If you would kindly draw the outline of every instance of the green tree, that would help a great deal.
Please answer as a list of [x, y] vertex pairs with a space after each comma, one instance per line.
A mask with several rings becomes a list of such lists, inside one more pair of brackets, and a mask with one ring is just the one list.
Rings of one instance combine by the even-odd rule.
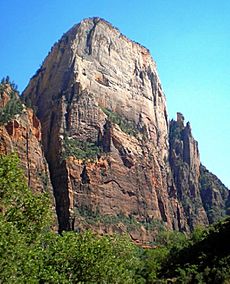
[[[107, 236], [99, 237], [91, 232], [87, 231], [78, 235], [74, 232], [65, 232], [62, 237], [58, 236], [50, 242], [48, 242], [45, 263], [44, 267], [50, 267], [55, 268], [55, 273], [64, 280], [65, 279], [71, 283], [143, 283], [141, 277], [137, 276], [137, 272], [141, 264], [138, 255], [138, 249], [125, 237], [119, 236], [109, 237]], [[45, 282], [49, 280], [51, 274], [46, 272], [42, 274], [47, 278], [42, 278]]]
[[19, 166], [19, 160], [16, 154], [12, 154], [8, 156], [0, 156], [0, 209], [3, 220], [15, 226], [18, 231], [26, 235], [28, 239], [34, 240], [37, 235], [42, 233], [42, 231], [47, 230], [51, 222], [51, 218], [50, 201], [48, 193], [33, 193], [31, 189], [28, 188], [22, 171]]
[[8, 94], [9, 98], [9, 100], [3, 108], [0, 108], [0, 124], [4, 124], [10, 121], [15, 115], [20, 114], [22, 113], [23, 109], [23, 105], [21, 101], [17, 91], [17, 87], [13, 82], [11, 83], [8, 78], [4, 79], [3, 77], [2, 82], [4, 82], [0, 84], [0, 93], [1, 95], [4, 91], [5, 92]]
[[50, 230], [51, 218], [51, 214], [49, 198], [47, 194], [33, 193], [26, 185], [25, 179], [19, 166], [19, 161], [16, 155], [13, 154], [8, 156], [0, 156], [0, 271], [0, 278], [3, 283], [144, 283], [144, 281], [138, 273], [141, 267], [141, 263], [139, 257], [139, 249], [125, 236], [116, 236], [111, 237], [107, 236], [100, 237], [88, 231], [78, 234], [75, 232], [64, 232], [61, 236]]
[[19, 166], [19, 160], [16, 154], [12, 154], [7, 156], [0, 156], [0, 257], [0, 278], [3, 283], [26, 283], [33, 283], [37, 276], [37, 271], [42, 261], [40, 245], [43, 234], [48, 231], [51, 223], [52, 214], [51, 214], [49, 198], [47, 194], [34, 193], [27, 187], [25, 178]]

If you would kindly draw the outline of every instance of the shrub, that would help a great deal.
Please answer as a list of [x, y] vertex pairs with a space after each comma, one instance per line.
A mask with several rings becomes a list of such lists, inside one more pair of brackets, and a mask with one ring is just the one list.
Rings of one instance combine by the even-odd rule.
[[101, 107], [102, 110], [107, 116], [110, 121], [118, 125], [122, 131], [129, 135], [137, 137], [138, 133], [138, 129], [136, 125], [133, 121], [129, 121], [125, 119], [125, 118], [121, 116], [117, 113], [113, 112], [107, 108]]
[[92, 160], [94, 161], [101, 152], [101, 147], [97, 146], [96, 143], [84, 141], [81, 141], [65, 136], [63, 146], [64, 144], [64, 151], [62, 157], [64, 159], [65, 159], [70, 156], [72, 156], [78, 159], [84, 160]]

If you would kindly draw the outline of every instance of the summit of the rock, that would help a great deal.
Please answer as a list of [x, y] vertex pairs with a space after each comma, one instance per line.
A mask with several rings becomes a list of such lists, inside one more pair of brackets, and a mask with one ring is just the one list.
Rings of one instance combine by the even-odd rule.
[[109, 31], [118, 35], [118, 37], [121, 37], [126, 40], [133, 43], [133, 44], [137, 45], [146, 50], [147, 53], [150, 50], [141, 44], [135, 41], [130, 39], [122, 33], [121, 32], [118, 28], [114, 26], [109, 22], [103, 18], [99, 17], [90, 17], [84, 19], [79, 23], [74, 25], [71, 29], [64, 34], [64, 36], [71, 33], [74, 34], [78, 33], [78, 30], [80, 27], [87, 30], [88, 28], [90, 31], [91, 27], [95, 27], [94, 28], [98, 25], [100, 26], [104, 26], [106, 32], [107, 29], [111, 30]]

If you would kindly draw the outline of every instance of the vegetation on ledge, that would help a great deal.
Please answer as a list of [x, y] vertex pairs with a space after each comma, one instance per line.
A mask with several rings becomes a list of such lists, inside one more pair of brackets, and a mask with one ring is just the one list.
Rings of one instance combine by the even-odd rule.
[[140, 221], [138, 221], [132, 216], [125, 216], [125, 215], [121, 213], [116, 215], [102, 215], [97, 211], [93, 211], [87, 208], [87, 207], [83, 207], [81, 208], [75, 209], [75, 217], [82, 220], [83, 222], [84, 223], [92, 225], [100, 225], [104, 224], [105, 226], [112, 225], [118, 226], [122, 223], [126, 228], [127, 232], [129, 233], [135, 230], [139, 230], [142, 226], [148, 231], [153, 231], [157, 233], [165, 231], [165, 228], [163, 222], [159, 220]]
[[23, 106], [17, 93], [17, 87], [14, 83], [10, 81], [9, 77], [8, 77], [1, 79], [0, 90], [0, 95], [3, 95], [4, 91], [9, 96], [9, 100], [3, 108], [0, 108], [0, 125], [6, 124], [7, 123], [15, 117], [15, 115], [20, 114], [21, 114], [23, 110]]
[[117, 113], [112, 111], [107, 108], [101, 107], [102, 111], [107, 115], [108, 119], [109, 120], [113, 123], [117, 124], [123, 132], [124, 132], [129, 135], [137, 137], [138, 135], [138, 129], [136, 125], [133, 121], [129, 121], [127, 120], [123, 117]]
[[101, 147], [97, 146], [95, 143], [84, 141], [77, 140], [67, 136], [65, 136], [63, 140], [64, 150], [62, 157], [63, 159], [67, 159], [65, 158], [72, 156], [78, 159], [83, 160], [89, 160], [94, 161], [102, 151]]

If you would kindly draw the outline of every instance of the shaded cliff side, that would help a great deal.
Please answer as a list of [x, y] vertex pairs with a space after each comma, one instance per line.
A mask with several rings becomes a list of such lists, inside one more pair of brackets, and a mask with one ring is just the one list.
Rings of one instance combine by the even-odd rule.
[[230, 214], [230, 192], [223, 183], [219, 180], [217, 176], [216, 176], [209, 171], [201, 164], [200, 167], [200, 189], [202, 201], [208, 217], [210, 223], [213, 223], [219, 220], [225, 216]]
[[169, 157], [170, 165], [173, 177], [173, 181], [176, 189], [176, 196], [183, 206], [189, 227], [193, 229], [195, 227], [199, 224], [208, 224], [208, 218], [203, 206], [201, 197], [200, 192], [199, 180], [200, 174], [200, 160], [198, 148], [198, 144], [192, 136], [190, 124], [188, 123], [184, 126], [184, 118], [181, 113], [177, 113], [177, 121], [171, 120], [170, 123], [170, 127], [169, 138], [170, 146]]
[[175, 188], [175, 192], [185, 211], [188, 223], [190, 228], [193, 229], [199, 224], [205, 224], [212, 223], [218, 220], [222, 217], [226, 216], [228, 210], [229, 200], [229, 191], [216, 176], [211, 173], [201, 164], [199, 154], [198, 145], [197, 141], [193, 138], [189, 121], [185, 125], [184, 117], [181, 113], [177, 113], [177, 120], [171, 120], [170, 123], [169, 142], [170, 146], [169, 159]]
[[[190, 125], [183, 127], [183, 137], [173, 140], [171, 130], [169, 147], [169, 129], [165, 98], [157, 72], [156, 65], [147, 49], [140, 45], [129, 40], [107, 22], [99, 18], [85, 19], [70, 30], [56, 43], [38, 71], [31, 79], [23, 94], [26, 103], [35, 107], [42, 127], [42, 141], [49, 168], [56, 201], [56, 207], [60, 230], [80, 230], [84, 228], [91, 227], [100, 232], [128, 231], [134, 240], [152, 241], [156, 231], [162, 227], [185, 231], [192, 229], [197, 223], [208, 224], [208, 219], [202, 203], [199, 188], [199, 178], [200, 164], [197, 146], [191, 135]], [[190, 199], [195, 199], [196, 206], [190, 206]]]

